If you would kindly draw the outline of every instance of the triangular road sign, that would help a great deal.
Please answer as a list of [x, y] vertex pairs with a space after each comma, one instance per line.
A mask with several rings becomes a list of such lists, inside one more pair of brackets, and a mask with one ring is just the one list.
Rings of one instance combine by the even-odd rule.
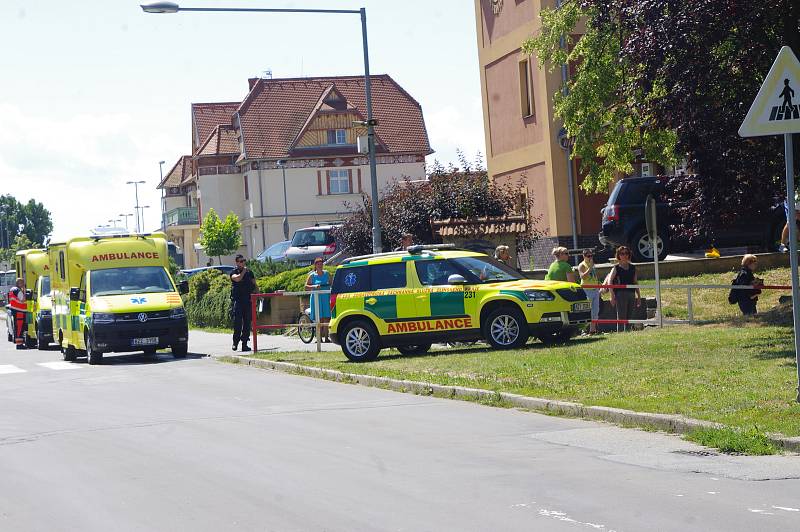
[[789, 133], [800, 133], [800, 63], [789, 46], [783, 46], [768, 73], [738, 132], [743, 137], [774, 135]]

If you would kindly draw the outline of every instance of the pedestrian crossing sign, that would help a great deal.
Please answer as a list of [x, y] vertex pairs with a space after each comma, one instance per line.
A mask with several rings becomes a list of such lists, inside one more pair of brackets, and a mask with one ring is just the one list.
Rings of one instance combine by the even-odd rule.
[[738, 132], [740, 136], [747, 137], [773, 135], [779, 135], [787, 133], [800, 133], [800, 63], [790, 47], [783, 46], [768, 73]]

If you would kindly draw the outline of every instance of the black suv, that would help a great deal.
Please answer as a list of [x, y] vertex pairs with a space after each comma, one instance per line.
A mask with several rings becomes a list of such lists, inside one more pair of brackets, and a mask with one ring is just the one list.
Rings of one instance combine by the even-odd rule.
[[[691, 239], [679, 237], [676, 229], [691, 222], [681, 220], [679, 213], [683, 200], [667, 190], [667, 180], [686, 180], [683, 185], [690, 184], [694, 176], [623, 178], [617, 182], [609, 197], [607, 205], [601, 210], [602, 218], [601, 233], [597, 236], [604, 246], [627, 246], [632, 250], [634, 262], [653, 261], [652, 249], [645, 222], [645, 203], [648, 195], [652, 194], [656, 202], [658, 233], [657, 247], [659, 259], [665, 258], [667, 254], [706, 247], [713, 243], [718, 247], [756, 246], [771, 251], [779, 241], [785, 218], [783, 205], [779, 203], [762, 215], [755, 213], [743, 214], [730, 223], [712, 228], [714, 236], [700, 235]], [[688, 191], [692, 188], [684, 186]]]

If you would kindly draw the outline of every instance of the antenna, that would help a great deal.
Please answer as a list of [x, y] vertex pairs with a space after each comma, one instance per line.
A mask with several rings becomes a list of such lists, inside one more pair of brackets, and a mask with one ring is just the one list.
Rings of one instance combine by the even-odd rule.
[[273, 77], [272, 69], [271, 68], [266, 70], [263, 73], [262, 79], [272, 79]]

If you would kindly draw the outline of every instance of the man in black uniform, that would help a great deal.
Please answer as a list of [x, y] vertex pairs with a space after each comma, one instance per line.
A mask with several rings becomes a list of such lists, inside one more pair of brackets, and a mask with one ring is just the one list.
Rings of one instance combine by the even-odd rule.
[[233, 341], [232, 348], [235, 352], [241, 339], [242, 349], [243, 352], [251, 350], [248, 344], [250, 337], [251, 318], [252, 319], [250, 296], [255, 290], [256, 286], [255, 278], [252, 272], [246, 267], [244, 257], [240, 254], [235, 257], [236, 268], [230, 275], [232, 282], [231, 298], [233, 317], [234, 322]]

